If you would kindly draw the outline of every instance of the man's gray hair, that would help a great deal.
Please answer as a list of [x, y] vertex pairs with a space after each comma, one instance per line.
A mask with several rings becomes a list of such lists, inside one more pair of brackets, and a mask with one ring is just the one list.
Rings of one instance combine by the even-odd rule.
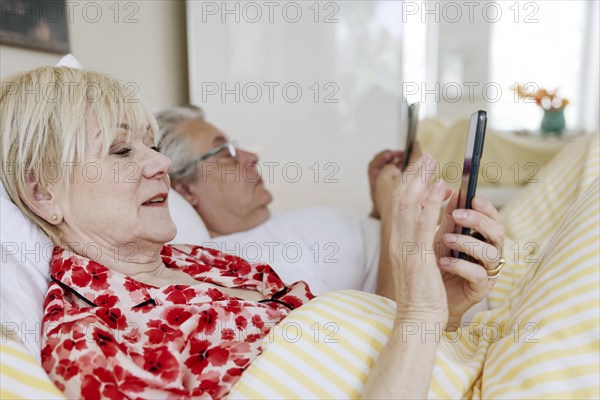
[[160, 146], [161, 152], [171, 160], [172, 166], [170, 177], [173, 180], [195, 181], [198, 177], [196, 168], [186, 168], [197, 156], [193, 151], [188, 135], [180, 135], [179, 127], [182, 122], [198, 119], [205, 119], [205, 112], [199, 107], [192, 105], [174, 107], [161, 111], [155, 114], [159, 124], [161, 139]]

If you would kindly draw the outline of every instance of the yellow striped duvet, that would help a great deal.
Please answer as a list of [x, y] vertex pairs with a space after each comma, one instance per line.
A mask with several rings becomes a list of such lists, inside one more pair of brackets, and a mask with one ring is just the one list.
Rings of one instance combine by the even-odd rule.
[[594, 180], [600, 171], [600, 142], [598, 133], [583, 137], [566, 147], [550, 161], [536, 177], [537, 182], [531, 182], [502, 209], [501, 213], [506, 235], [504, 254], [508, 264], [497, 282], [488, 299], [491, 308], [499, 307], [505, 300], [511, 298], [511, 291], [516, 289], [521, 278], [529, 268], [536, 265], [549, 240], [558, 229], [571, 205]]
[[23, 344], [2, 334], [0, 342], [0, 399], [64, 399], [63, 395], [51, 381], [41, 366], [29, 353]]
[[279, 325], [274, 328], [274, 332], [265, 339], [264, 344], [265, 350], [262, 356], [252, 364], [230, 394], [229, 398], [325, 398], [334, 399], [357, 398], [373, 363], [379, 352], [385, 344], [392, 325], [392, 321], [395, 305], [392, 301], [374, 295], [352, 290], [348, 290], [322, 295], [294, 312]]
[[[597, 178], [563, 218], [563, 223], [549, 240], [537, 264], [526, 269], [509, 297], [497, 308], [478, 314], [472, 323], [464, 326], [456, 333], [441, 337], [429, 397], [434, 398], [600, 398], [600, 315], [600, 282], [598, 245], [600, 241], [599, 182]], [[358, 398], [369, 371], [391, 328], [394, 308], [390, 301], [377, 296], [354, 291], [342, 291], [325, 294], [290, 314], [264, 342], [264, 352], [244, 374], [228, 397], [235, 399], [266, 398], [318, 398], [323, 399]]]

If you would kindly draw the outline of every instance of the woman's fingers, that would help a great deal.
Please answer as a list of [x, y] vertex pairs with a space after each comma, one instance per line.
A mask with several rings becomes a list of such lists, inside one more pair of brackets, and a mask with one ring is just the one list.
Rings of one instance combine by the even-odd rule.
[[446, 192], [446, 188], [444, 183], [442, 180], [429, 184], [428, 188], [424, 194], [424, 198], [422, 198], [422, 202], [423, 208], [421, 212], [419, 224], [421, 229], [426, 230], [432, 230], [432, 239], [437, 222], [439, 218], [440, 208]]
[[474, 210], [459, 209], [452, 212], [452, 218], [454, 219], [455, 223], [463, 227], [472, 229], [482, 235], [486, 240], [499, 248], [503, 248], [505, 235], [503, 226], [500, 222], [478, 211]]
[[500, 214], [490, 201], [482, 197], [477, 196], [473, 198], [472, 205], [473, 209], [480, 212], [496, 221], [500, 222], [501, 220]]
[[402, 181], [394, 194], [395, 214], [395, 220], [399, 222], [395, 227], [394, 231], [399, 235], [395, 237], [405, 245], [411, 243], [420, 249], [426, 245], [431, 247], [439, 214], [441, 203], [445, 194], [445, 188], [443, 182], [435, 183], [431, 179], [435, 170], [435, 160], [429, 155], [424, 155], [418, 163], [412, 164], [410, 169], [405, 170], [400, 178]]
[[416, 162], [423, 156], [423, 152], [419, 141], [415, 140], [413, 143], [412, 151], [410, 155], [409, 162]]
[[459, 190], [455, 190], [450, 199], [444, 210], [444, 221], [450, 222], [453, 223], [452, 212], [457, 208], [459, 199]]
[[455, 228], [454, 220], [452, 217], [452, 211], [455, 209], [458, 202], [458, 190], [453, 193], [447, 192], [445, 198], [451, 195], [447, 205], [444, 208], [444, 214], [442, 220], [441, 225], [436, 234], [435, 244], [436, 248], [436, 253], [438, 257], [450, 255], [450, 249], [446, 246], [440, 246], [441, 242], [441, 238], [444, 233], [449, 233], [454, 232]]
[[444, 197], [444, 201], [445, 201], [451, 198], [451, 197], [455, 192], [451, 189], [446, 187]]
[[444, 321], [448, 319], [448, 304], [442, 277], [432, 250], [432, 244], [438, 215], [445, 192], [444, 184], [431, 181], [435, 170], [435, 160], [430, 155], [426, 155], [411, 165], [398, 178], [400, 182], [394, 194], [394, 215], [391, 236], [390, 255], [392, 266], [396, 302], [399, 315], [406, 317], [418, 313], [432, 314]]
[[454, 258], [444, 257], [440, 259], [439, 264], [442, 269], [450, 273], [461, 277], [472, 284], [470, 285], [474, 291], [485, 296], [489, 288], [489, 281], [487, 273], [480, 265], [465, 260]]
[[427, 184], [435, 175], [435, 161], [432, 156], [428, 154], [424, 154], [416, 163], [410, 163], [407, 167], [405, 171], [402, 171], [401, 183], [398, 189], [397, 196], [402, 203], [407, 203], [416, 205], [422, 194], [427, 188]]
[[500, 250], [495, 246], [472, 237], [463, 235], [453, 234], [445, 234], [443, 237], [444, 244], [449, 248], [463, 253], [479, 261], [484, 268], [491, 270], [498, 267], [498, 263], [501, 256]]

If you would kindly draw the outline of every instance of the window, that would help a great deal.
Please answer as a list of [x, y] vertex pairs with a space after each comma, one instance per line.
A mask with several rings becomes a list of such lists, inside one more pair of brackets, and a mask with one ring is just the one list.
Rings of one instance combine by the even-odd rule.
[[577, 128], [578, 111], [581, 94], [580, 79], [583, 67], [586, 1], [545, 1], [543, 2], [516, 2], [509, 7], [503, 7], [503, 11], [509, 11], [511, 18], [502, 18], [492, 25], [492, 36], [490, 50], [490, 79], [502, 88], [503, 94], [498, 102], [490, 104], [492, 127], [505, 130], [515, 130], [524, 129], [535, 130], [539, 128], [543, 110], [534, 103], [526, 103], [517, 99], [515, 93], [511, 89], [518, 83], [524, 84], [529, 83], [531, 88], [537, 87], [552, 90], [558, 88], [561, 97], [565, 97], [572, 102], [564, 109], [568, 128]]
[[[438, 1], [412, 2], [407, 6], [412, 12], [404, 16], [405, 35], [403, 61], [403, 77], [405, 84], [416, 84], [420, 89], [417, 94], [407, 95], [408, 101], [426, 101], [420, 117], [435, 116], [448, 121], [467, 117], [474, 109], [485, 108], [488, 112], [490, 127], [501, 130], [538, 130], [544, 111], [535, 104], [518, 99], [513, 89], [518, 84], [530, 83], [529, 88], [558, 89], [560, 95], [571, 101], [565, 110], [568, 130], [596, 130], [598, 115], [598, 2], [581, 0], [539, 1], [515, 1], [443, 2]], [[440, 93], [439, 104], [427, 93], [437, 86], [444, 87], [448, 82], [461, 85], [462, 93], [456, 102], [451, 91]], [[473, 91], [474, 99], [467, 99], [469, 91], [465, 82], [481, 84]], [[453, 13], [459, 7], [463, 17], [452, 20]], [[473, 5], [473, 21], [469, 16], [467, 4]], [[489, 86], [495, 90], [485, 91], [484, 86]]]

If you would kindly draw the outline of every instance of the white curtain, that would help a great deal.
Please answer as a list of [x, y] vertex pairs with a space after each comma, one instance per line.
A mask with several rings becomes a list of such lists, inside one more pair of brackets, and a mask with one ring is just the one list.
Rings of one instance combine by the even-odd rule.
[[581, 105], [580, 110], [580, 118], [581, 124], [580, 128], [587, 132], [596, 132], [599, 130], [600, 88], [599, 76], [600, 74], [599, 51], [600, 47], [599, 16], [600, 12], [599, 7], [599, 2], [595, 1], [591, 1], [586, 3], [586, 14], [584, 51], [582, 55], [582, 63], [583, 67], [580, 84], [581, 90], [581, 94], [579, 100]]

